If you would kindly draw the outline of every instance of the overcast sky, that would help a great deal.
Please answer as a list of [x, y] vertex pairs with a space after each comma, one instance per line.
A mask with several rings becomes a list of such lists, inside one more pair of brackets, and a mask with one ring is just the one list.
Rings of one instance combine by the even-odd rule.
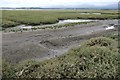
[[0, 7], [49, 7], [62, 6], [60, 7], [65, 6], [73, 6], [81, 4], [95, 5], [100, 6], [111, 4], [114, 3], [112, 4], [117, 3], [120, 1], [118, 0], [0, 0]]

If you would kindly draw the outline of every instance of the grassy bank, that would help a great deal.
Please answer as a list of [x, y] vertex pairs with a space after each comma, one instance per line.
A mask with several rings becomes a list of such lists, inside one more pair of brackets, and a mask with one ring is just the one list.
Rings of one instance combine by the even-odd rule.
[[104, 37], [101, 37], [93, 38], [84, 42], [85, 43], [80, 44], [81, 46], [72, 49], [65, 54], [56, 58], [55, 58], [41, 62], [32, 61], [28, 61], [22, 62], [19, 64], [12, 66], [9, 65], [11, 64], [4, 62], [3, 65], [3, 77], [9, 77], [26, 78], [114, 78], [118, 77], [118, 63], [119, 61], [118, 56], [117, 39], [116, 35], [112, 36], [108, 35]]
[[70, 23], [64, 24], [56, 25], [42, 26], [32, 26], [32, 28], [31, 29], [23, 28], [24, 29], [20, 28], [16, 29], [17, 28], [13, 28], [9, 29], [11, 28], [8, 29], [4, 29], [6, 28], [2, 29], [4, 32], [18, 32], [31, 31], [42, 29], [55, 29], [64, 27], [68, 27], [73, 26], [73, 27], [77, 25], [84, 24], [94, 23], [96, 21], [91, 21], [89, 22], [82, 22]]
[[[30, 25], [34, 26], [35, 25], [50, 24], [58, 22], [59, 20], [70, 19], [116, 19], [118, 18], [118, 14], [117, 10], [3, 10], [2, 13], [2, 20], [3, 18], [2, 24], [1, 24], [3, 28], [6, 28], [13, 27], [20, 24]], [[95, 14], [91, 14], [94, 13], [101, 13], [101, 15]], [[91, 13], [89, 14], [80, 14], [82, 13]]]

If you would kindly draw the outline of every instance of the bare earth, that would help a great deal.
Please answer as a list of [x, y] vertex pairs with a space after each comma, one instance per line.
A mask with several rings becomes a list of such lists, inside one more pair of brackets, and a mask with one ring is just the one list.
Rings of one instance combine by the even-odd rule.
[[49, 29], [33, 31], [26, 32], [8, 33], [3, 33], [2, 42], [3, 59], [4, 59], [14, 64], [19, 62], [22, 61], [31, 59], [40, 61], [55, 57], [65, 53], [66, 52], [73, 47], [78, 46], [79, 46], [81, 42], [90, 38], [102, 35], [102, 34], [110, 31], [109, 29], [107, 32], [104, 26], [106, 25], [107, 26], [110, 24], [116, 24], [119, 22], [116, 20], [102, 20], [95, 23], [84, 24], [73, 26], [68, 27], [64, 28], [56, 29]]

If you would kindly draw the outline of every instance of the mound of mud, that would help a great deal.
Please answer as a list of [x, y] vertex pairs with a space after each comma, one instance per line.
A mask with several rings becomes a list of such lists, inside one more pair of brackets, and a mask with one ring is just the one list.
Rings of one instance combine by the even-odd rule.
[[6, 47], [4, 48], [3, 46], [3, 59], [7, 60], [9, 62], [14, 64], [15, 63], [25, 60], [30, 59], [41, 58], [48, 54], [49, 52], [49, 50], [41, 45], [29, 43], [24, 43], [26, 44], [22, 44], [16, 47], [17, 46], [13, 47]]

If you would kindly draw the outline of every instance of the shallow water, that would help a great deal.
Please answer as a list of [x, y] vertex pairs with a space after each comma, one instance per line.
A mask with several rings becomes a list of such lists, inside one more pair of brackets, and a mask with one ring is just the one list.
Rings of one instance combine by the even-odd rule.
[[83, 19], [73, 20], [69, 19], [67, 20], [61, 20], [57, 23], [60, 24], [67, 23], [71, 23], [84, 22], [89, 22], [94, 20], [81, 20]]
[[90, 14], [101, 15], [101, 13], [79, 13], [82, 14], [88, 14], [89, 15]]
[[110, 26], [105, 29], [108, 30], [115, 29], [115, 27], [114, 26]]
[[33, 27], [31, 26], [20, 25], [15, 27], [19, 28], [30, 29]]

